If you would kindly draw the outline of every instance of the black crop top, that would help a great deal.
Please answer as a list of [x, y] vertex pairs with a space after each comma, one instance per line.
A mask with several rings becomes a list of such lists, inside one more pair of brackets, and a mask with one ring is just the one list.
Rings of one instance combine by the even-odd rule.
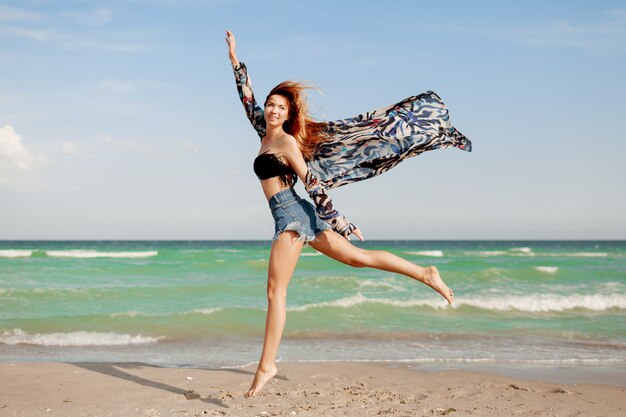
[[297, 176], [294, 170], [281, 161], [275, 154], [265, 152], [255, 158], [253, 166], [254, 171], [260, 180], [263, 180], [275, 177], [280, 177], [280, 181], [284, 184], [293, 187], [297, 181]]

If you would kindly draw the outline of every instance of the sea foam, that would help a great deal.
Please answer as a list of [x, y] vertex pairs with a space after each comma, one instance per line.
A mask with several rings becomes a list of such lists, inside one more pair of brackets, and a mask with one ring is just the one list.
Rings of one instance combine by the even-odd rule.
[[429, 250], [427, 251], [406, 251], [404, 252], [405, 254], [421, 256], [434, 257], [443, 257], [443, 251], [439, 250]]
[[527, 247], [521, 247], [517, 248], [511, 248], [510, 251], [513, 252], [525, 253], [528, 254], [532, 253], [532, 252], [531, 248]]
[[536, 254], [529, 248], [513, 248], [508, 250], [474, 251], [467, 251], [461, 252], [467, 256], [487, 257], [506, 256], [539, 256], [562, 257], [606, 257], [610, 254], [606, 252], [584, 252], [562, 253], [542, 253]]
[[426, 306], [436, 308], [441, 307], [441, 302], [433, 300], [397, 300], [385, 298], [367, 298], [360, 293], [332, 301], [307, 304], [300, 306], [287, 308], [290, 311], [302, 312], [314, 308], [334, 307], [335, 308], [349, 308], [366, 303], [376, 303], [399, 307], [405, 307]]
[[114, 313], [110, 314], [109, 317], [168, 317], [180, 315], [185, 316], [185, 315], [198, 314], [208, 315], [219, 312], [223, 310], [222, 308], [202, 308], [188, 311], [165, 313], [151, 313], [134, 310], [127, 311]]
[[613, 294], [571, 295], [549, 294], [532, 294], [534, 295], [522, 296], [484, 297], [469, 297], [460, 299], [455, 302], [454, 307], [469, 306], [488, 310], [503, 311], [519, 311], [535, 313], [542, 312], [559, 312], [577, 309], [583, 309], [597, 311], [603, 311], [614, 308], [621, 309], [626, 309], [626, 294]]
[[108, 252], [89, 250], [61, 250], [57, 251], [45, 251], [46, 255], [50, 257], [84, 258], [143, 258], [158, 256], [158, 251], [119, 252]]
[[479, 251], [467, 251], [463, 252], [464, 255], [484, 257], [503, 256], [536, 256], [535, 252], [532, 252], [531, 248], [525, 247], [521, 247], [519, 248], [512, 248], [508, 250], [501, 250]]
[[[565, 365], [594, 365], [599, 366], [622, 365], [626, 364], [626, 360], [618, 357], [603, 359], [576, 358], [554, 359], [528, 359], [496, 358], [492, 357], [484, 358], [476, 358], [454, 357], [445, 358], [429, 357], [418, 357], [416, 358], [372, 359], [313, 359], [295, 360], [294, 362], [304, 363], [335, 362], [368, 363], [399, 363], [422, 364], [434, 364], [438, 363], [445, 364], [504, 364], [527, 365], [546, 365], [550, 366]], [[227, 366], [229, 368], [246, 368], [259, 362], [251, 362], [244, 365]]]
[[30, 334], [20, 329], [14, 329], [0, 334], [0, 343], [12, 345], [25, 344], [47, 346], [114, 346], [137, 345], [157, 342], [161, 338], [136, 335], [109, 333], [87, 332], [83, 331], [62, 333], [34, 334]]
[[364, 288], [368, 287], [373, 288], [383, 288], [390, 289], [396, 291], [404, 291], [404, 288], [400, 286], [395, 284], [389, 280], [359, 280], [358, 283], [359, 287]]
[[475, 256], [500, 256], [505, 255], [508, 253], [505, 251], [468, 251], [466, 252], [462, 252], [466, 255]]
[[31, 257], [33, 252], [32, 250], [23, 250], [9, 249], [7, 250], [0, 250], [0, 257], [10, 258], [21, 257]]
[[[566, 311], [576, 309], [583, 309], [597, 311], [603, 311], [614, 308], [621, 309], [626, 309], [626, 294], [615, 294], [571, 295], [549, 294], [536, 294], [527, 296], [488, 296], [466, 297], [456, 299], [452, 307], [456, 309], [466, 306], [495, 311], [519, 311], [533, 313]], [[289, 311], [301, 312], [316, 308], [351, 308], [365, 303], [380, 304], [401, 308], [426, 307], [437, 309], [446, 308], [447, 304], [443, 301], [436, 298], [426, 299], [401, 300], [386, 298], [367, 298], [360, 293], [331, 301], [307, 304], [288, 308]]]
[[553, 256], [558, 256], [577, 257], [607, 257], [609, 253], [603, 252], [578, 252], [576, 253], [571, 253], [553, 254]]
[[199, 314], [210, 315], [221, 311], [224, 309], [217, 307], [219, 308], [208, 308], [196, 309], [189, 312], [181, 313], [185, 315], [192, 314]]
[[550, 274], [552, 274], [556, 273], [559, 269], [558, 267], [548, 266], [537, 266], [533, 268], [538, 271]]

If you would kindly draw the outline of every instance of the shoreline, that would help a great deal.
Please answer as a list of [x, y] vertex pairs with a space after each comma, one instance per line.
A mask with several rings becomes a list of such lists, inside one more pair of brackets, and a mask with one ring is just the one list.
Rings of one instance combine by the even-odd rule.
[[581, 415], [608, 416], [623, 415], [626, 411], [626, 388], [612, 385], [552, 383], [499, 375], [495, 373], [464, 370], [428, 370], [403, 363], [359, 362], [323, 362], [280, 362], [278, 376], [268, 383], [257, 397], [245, 400], [243, 395], [254, 375], [255, 365], [238, 368], [204, 368], [162, 367], [140, 363], [95, 362], [91, 363], [0, 363], [0, 415], [30, 416], [44, 414], [50, 416], [94, 416], [117, 415], [148, 416], [263, 416], [308, 416], [377, 415], [420, 416], [424, 415], [481, 416], [539, 415], [562, 416]]
[[[426, 337], [405, 339], [397, 337], [384, 338], [380, 336], [356, 339], [349, 337], [338, 339], [298, 337], [286, 335], [277, 359], [278, 363], [313, 364], [351, 363], [364, 365], [376, 363], [386, 366], [401, 366], [429, 373], [441, 371], [460, 371], [481, 372], [553, 383], [581, 383], [614, 385], [626, 388], [626, 360], [623, 349], [598, 349], [597, 343], [575, 351], [564, 341], [515, 338], [494, 339], [486, 336], [480, 339], [455, 336], [451, 339]], [[0, 363], [140, 363], [150, 366], [172, 368], [197, 368], [202, 369], [245, 368], [256, 363], [263, 341], [261, 337], [241, 338], [234, 337], [208, 338], [203, 336], [192, 339], [168, 340], [137, 345], [129, 344], [118, 346], [53, 346], [21, 344], [0, 345]], [[105, 337], [111, 334], [87, 335], [92, 340], [97, 340], [96, 336]], [[81, 333], [82, 340], [87, 336]]]
[[[331, 366], [335, 364], [376, 365], [392, 368], [404, 368], [427, 374], [452, 371], [489, 374], [510, 378], [553, 384], [581, 384], [608, 385], [626, 389], [626, 365], [619, 363], [612, 366], [587, 363], [570, 363], [566, 364], [544, 363], [515, 363], [504, 361], [450, 361], [442, 360], [421, 362], [414, 360], [390, 359], [277, 359], [277, 366], [294, 364], [303, 366], [320, 364], [324, 366]], [[33, 364], [51, 364], [55, 363], [68, 364], [139, 364], [143, 366], [167, 369], [199, 369], [210, 370], [255, 368], [258, 362], [226, 363], [168, 362], [161, 362], [139, 361], [136, 357], [117, 360], [71, 360], [45, 358], [28, 360], [0, 358], [0, 366], [5, 365], [17, 366]]]

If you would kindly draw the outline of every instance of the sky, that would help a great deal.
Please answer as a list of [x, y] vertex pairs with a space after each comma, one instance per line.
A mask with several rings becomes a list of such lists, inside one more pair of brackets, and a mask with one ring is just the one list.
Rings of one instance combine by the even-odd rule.
[[[273, 86], [286, 79], [310, 81], [319, 89], [307, 95], [313, 115], [320, 120], [336, 120], [373, 110], [427, 90], [437, 91], [449, 108], [452, 123], [474, 142], [472, 154], [455, 149], [440, 150], [409, 159], [385, 174], [330, 191], [336, 208], [361, 229], [366, 239], [626, 239], [626, 8], [624, 1], [346, 1], [144, 0], [94, 1], [0, 0], [0, 240], [60, 239], [272, 239], [274, 223], [251, 164], [259, 148], [258, 137], [247, 120], [237, 94], [224, 39], [227, 28], [236, 35], [238, 58], [247, 65], [257, 97], [263, 98]], [[300, 182], [295, 189], [305, 198]]]

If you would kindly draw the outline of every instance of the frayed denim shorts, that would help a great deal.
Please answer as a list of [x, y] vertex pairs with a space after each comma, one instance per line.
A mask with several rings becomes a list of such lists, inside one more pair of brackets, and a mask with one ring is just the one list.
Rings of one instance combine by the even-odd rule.
[[315, 240], [317, 235], [325, 230], [330, 229], [330, 226], [319, 218], [316, 213], [314, 207], [310, 202], [303, 200], [298, 196], [293, 188], [289, 188], [280, 191], [272, 196], [269, 200], [269, 204], [275, 223], [275, 232], [273, 240], [277, 240], [281, 233], [287, 231], [295, 231], [298, 235], [297, 239], [306, 243]]

